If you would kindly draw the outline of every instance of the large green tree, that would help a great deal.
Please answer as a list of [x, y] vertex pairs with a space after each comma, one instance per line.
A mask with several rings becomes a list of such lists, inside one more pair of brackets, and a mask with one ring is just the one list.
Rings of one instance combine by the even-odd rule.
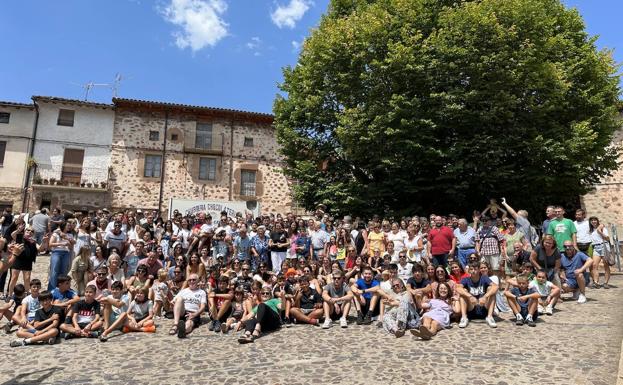
[[294, 187], [297, 198], [308, 208], [323, 202], [336, 212], [366, 215], [377, 213], [397, 215], [482, 207], [488, 197], [506, 196], [516, 207], [541, 210], [542, 205], [571, 201], [615, 167], [618, 149], [608, 146], [617, 127], [618, 75], [610, 52], [597, 49], [576, 9], [567, 9], [559, 0], [376, 0], [334, 0], [318, 26], [305, 41], [297, 65], [284, 69], [283, 93], [274, 102], [275, 123], [286, 164], [285, 172], [299, 182]]

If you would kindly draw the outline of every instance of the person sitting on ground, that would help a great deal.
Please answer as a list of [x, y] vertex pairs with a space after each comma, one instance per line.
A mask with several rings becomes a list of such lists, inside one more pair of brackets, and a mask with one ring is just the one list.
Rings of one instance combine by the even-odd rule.
[[243, 287], [236, 287], [234, 290], [234, 297], [231, 302], [231, 312], [225, 323], [220, 327], [222, 327], [221, 331], [226, 334], [230, 329], [234, 329], [234, 331], [239, 331], [243, 326], [242, 320], [246, 313], [244, 302], [244, 297], [245, 293]]
[[111, 286], [112, 295], [100, 298], [100, 304], [104, 306], [103, 316], [104, 320], [103, 332], [100, 336], [100, 341], [106, 342], [110, 333], [115, 330], [121, 329], [125, 325], [130, 298], [128, 294], [123, 292], [123, 284], [119, 281], [115, 281]]
[[68, 339], [74, 337], [86, 337], [95, 338], [99, 336], [99, 330], [103, 324], [100, 318], [100, 303], [96, 301], [95, 297], [96, 293], [96, 287], [92, 285], [88, 285], [85, 289], [85, 297], [73, 305], [72, 311], [73, 315], [69, 321], [67, 320], [60, 326], [60, 330], [64, 333], [63, 338]]
[[460, 284], [461, 280], [465, 278], [470, 277], [470, 275], [464, 271], [459, 262], [460, 261], [453, 261], [453, 262], [449, 264], [450, 268], [450, 279], [456, 284]]
[[493, 318], [493, 312], [495, 308], [495, 297], [499, 286], [495, 284], [486, 276], [481, 276], [478, 262], [469, 265], [468, 270], [470, 277], [461, 280], [462, 288], [458, 288], [460, 296], [461, 318], [459, 325], [460, 328], [465, 328], [470, 319], [485, 319], [489, 326], [493, 328], [497, 327], [495, 320]]
[[205, 291], [198, 287], [199, 275], [192, 273], [187, 279], [188, 287], [180, 291], [174, 299], [174, 322], [168, 333], [172, 335], [177, 333], [178, 338], [184, 338], [200, 325], [200, 317], [203, 313], [207, 305], [207, 297]]
[[23, 328], [25, 328], [27, 324], [33, 322], [37, 311], [41, 308], [39, 297], [41, 286], [41, 281], [35, 278], [30, 280], [30, 287], [31, 291], [29, 295], [24, 298], [21, 305], [19, 315], [15, 319], [16, 323], [20, 325]]
[[538, 316], [537, 308], [540, 295], [534, 288], [529, 286], [529, 282], [527, 276], [522, 274], [516, 277], [517, 286], [513, 286], [505, 290], [504, 294], [516, 318], [516, 325], [520, 326], [525, 323], [531, 327], [535, 327]]
[[573, 241], [568, 240], [564, 242], [564, 252], [561, 257], [560, 261], [561, 265], [560, 277], [562, 284], [562, 289], [564, 293], [573, 292], [574, 294], [574, 300], [577, 295], [577, 302], [581, 304], [586, 302], [585, 290], [586, 282], [584, 277], [584, 273], [589, 271], [592, 261], [587, 255], [575, 248]]
[[134, 332], [155, 332], [156, 330], [153, 319], [153, 302], [148, 297], [149, 289], [144, 288], [138, 291], [137, 291], [134, 299], [128, 307], [125, 325], [123, 329], [123, 333]]
[[405, 330], [419, 327], [420, 323], [420, 318], [416, 307], [412, 297], [406, 289], [403, 281], [398, 278], [391, 278], [392, 288], [397, 295], [389, 301], [392, 308], [384, 315], [382, 325], [387, 332], [394, 334], [397, 338], [401, 337], [405, 334]]
[[347, 319], [351, 306], [351, 302], [353, 295], [350, 288], [345, 282], [344, 273], [340, 270], [333, 270], [332, 277], [333, 282], [326, 284], [322, 293], [322, 297], [324, 301], [323, 308], [325, 320], [322, 326], [325, 330], [330, 327], [333, 319], [340, 319], [340, 327], [345, 328], [347, 327]]
[[310, 282], [308, 276], [304, 276], [299, 279], [299, 289], [295, 294], [292, 308], [290, 310], [290, 315], [296, 319], [297, 321], [307, 323], [312, 325], [319, 326], [319, 320], [323, 315], [322, 296], [314, 289], [310, 287]]
[[424, 268], [420, 265], [413, 266], [412, 275], [407, 281], [407, 289], [411, 294], [413, 296], [417, 307], [425, 297], [430, 297], [431, 293], [432, 293], [429, 280], [425, 278], [424, 273]]
[[261, 302], [251, 310], [253, 315], [246, 323], [245, 328], [245, 334], [238, 339], [238, 342], [242, 344], [255, 342], [253, 341], [260, 337], [262, 332], [267, 332], [279, 329], [281, 325], [280, 313], [282, 308], [282, 304], [280, 298], [272, 298], [272, 293], [270, 288], [262, 288], [260, 293], [261, 297]]
[[138, 262], [137, 267], [142, 266], [147, 266], [148, 275], [150, 279], [154, 279], [158, 275], [158, 271], [164, 267], [162, 263], [158, 258], [158, 255], [154, 251], [149, 252], [147, 258], [142, 259]]
[[41, 304], [41, 308], [37, 310], [34, 319], [16, 332], [17, 337], [22, 338], [21, 340], [15, 340], [10, 343], [10, 347], [15, 347], [28, 345], [40, 342], [46, 342], [51, 345], [55, 343], [58, 332], [58, 327], [62, 317], [62, 309], [52, 305], [53, 300], [50, 292], [46, 290], [39, 294], [39, 301]]
[[66, 275], [59, 275], [57, 279], [57, 286], [51, 293], [53, 297], [53, 305], [56, 306], [61, 307], [65, 316], [64, 322], [67, 322], [68, 318], [72, 316], [72, 309], [74, 305], [80, 300], [80, 296], [71, 288], [71, 278]]
[[547, 275], [544, 270], [540, 270], [534, 279], [530, 282], [529, 286], [534, 289], [539, 293], [540, 297], [539, 297], [537, 310], [539, 315], [542, 314], [553, 315], [553, 309], [560, 297], [560, 288], [554, 285], [551, 281], [547, 281]]
[[359, 279], [351, 286], [351, 290], [356, 299], [355, 303], [357, 308], [357, 325], [365, 324], [367, 325], [372, 323], [372, 317], [378, 316], [379, 310], [376, 306], [379, 300], [379, 294], [376, 292], [380, 283], [373, 278], [372, 269], [366, 266], [364, 267], [362, 275], [363, 277]]
[[422, 315], [421, 326], [417, 329], [411, 329], [412, 334], [425, 340], [429, 340], [441, 330], [450, 327], [450, 317], [452, 313], [460, 311], [460, 305], [452, 300], [453, 296], [453, 291], [448, 282], [441, 282], [436, 285], [434, 293], [434, 298], [422, 303], [421, 306], [426, 312]]
[[413, 273], [414, 264], [407, 262], [407, 251], [401, 251], [398, 255], [397, 273], [399, 278], [403, 280], [403, 283], [405, 283], [412, 277]]
[[152, 284], [152, 280], [148, 274], [148, 269], [146, 265], [141, 265], [136, 268], [136, 274], [128, 279], [126, 282], [126, 287], [133, 298], [137, 291], [143, 288], [150, 288]]
[[218, 280], [217, 286], [208, 294], [209, 312], [212, 320], [209, 325], [208, 330], [216, 332], [226, 332], [226, 325], [224, 325], [230, 312], [231, 306], [231, 302], [234, 296], [233, 292], [229, 288], [229, 278], [226, 276], [221, 276]]
[[4, 325], [4, 331], [8, 334], [10, 333], [12, 326], [19, 322], [19, 315], [20, 307], [24, 298], [26, 297], [26, 293], [25, 286], [21, 284], [16, 284], [13, 290], [13, 294], [8, 301], [4, 304], [0, 306], [0, 321], [2, 317], [6, 318], [8, 322]]

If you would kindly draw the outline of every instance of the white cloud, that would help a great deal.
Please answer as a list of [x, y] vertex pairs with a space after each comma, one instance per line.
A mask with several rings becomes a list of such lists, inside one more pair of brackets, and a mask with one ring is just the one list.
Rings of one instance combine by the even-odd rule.
[[293, 40], [291, 43], [293, 52], [295, 52], [299, 51], [300, 47], [301, 47], [301, 43], [297, 41]]
[[189, 48], [194, 52], [202, 49], [208, 46], [213, 46], [228, 35], [227, 25], [221, 17], [223, 13], [227, 10], [227, 3], [223, 0], [170, 0], [170, 4], [160, 11], [165, 19], [165, 20], [181, 28], [182, 30], [174, 32], [175, 42], [178, 47], [182, 49]]
[[278, 5], [276, 9], [271, 14], [271, 18], [273, 22], [277, 27], [281, 28], [285, 27], [294, 28], [296, 24], [304, 15], [313, 3], [311, 0], [292, 0], [286, 5]]
[[252, 37], [250, 41], [246, 43], [246, 47], [252, 50], [256, 50], [261, 46], [262, 42], [260, 38], [258, 37]]

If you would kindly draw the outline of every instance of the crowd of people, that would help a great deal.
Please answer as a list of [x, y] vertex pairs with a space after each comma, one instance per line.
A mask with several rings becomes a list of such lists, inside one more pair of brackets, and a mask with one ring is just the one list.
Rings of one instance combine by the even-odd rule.
[[[610, 269], [614, 262], [607, 228], [595, 217], [587, 218], [583, 209], [575, 210], [575, 221], [565, 218], [565, 210], [559, 206], [546, 207], [546, 220], [540, 225], [531, 224], [526, 210], [514, 210], [503, 198], [500, 203], [493, 199], [482, 212], [474, 211], [470, 219], [451, 214], [394, 218], [333, 218], [322, 205], [310, 216], [271, 214], [255, 218], [249, 213], [229, 217], [225, 211], [216, 219], [203, 212], [185, 216], [177, 211], [167, 221], [154, 212], [128, 210], [111, 214], [106, 209], [84, 214], [43, 209], [31, 215], [13, 214], [7, 209], [0, 219], [2, 227], [0, 273], [0, 319], [5, 317], [7, 334], [16, 328], [15, 347], [39, 343], [55, 343], [62, 339], [86, 337], [107, 341], [113, 333], [155, 332], [161, 318], [174, 320], [168, 334], [183, 338], [207, 322], [207, 329], [216, 333], [237, 332], [239, 343], [251, 343], [265, 333], [296, 323], [331, 328], [335, 323], [346, 329], [352, 320], [359, 325], [374, 324], [399, 338], [407, 331], [426, 341], [456, 322], [463, 329], [474, 319], [482, 319], [493, 329], [501, 312], [512, 312], [516, 325], [536, 326], [539, 316], [552, 316], [563, 293], [569, 293], [580, 304], [587, 302], [587, 289], [609, 289]], [[45, 290], [41, 278], [30, 276], [39, 254], [50, 253], [50, 266]]]

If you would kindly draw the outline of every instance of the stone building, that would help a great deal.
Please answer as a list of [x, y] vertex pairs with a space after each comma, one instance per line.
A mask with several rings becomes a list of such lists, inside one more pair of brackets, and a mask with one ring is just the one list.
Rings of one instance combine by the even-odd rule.
[[[603, 178], [600, 182], [594, 186], [594, 190], [581, 197], [581, 205], [586, 211], [588, 216], [596, 216], [600, 218], [600, 222], [608, 225], [613, 224], [617, 225], [619, 231], [623, 231], [623, 153], [619, 158], [620, 165], [618, 169], [613, 171], [611, 176]], [[623, 106], [622, 104], [620, 117], [621, 123], [621, 127], [613, 136], [612, 144], [623, 147]], [[623, 234], [618, 236], [623, 239]]]
[[112, 208], [125, 208], [159, 209], [163, 214], [168, 207], [169, 198], [196, 200], [245, 201], [250, 209], [259, 204], [261, 212], [286, 212], [291, 210], [292, 200], [288, 181], [280, 171], [282, 166], [275, 135], [272, 115], [234, 110], [168, 103], [116, 98], [113, 102], [116, 110], [112, 142], [111, 169]]
[[16, 211], [22, 211], [23, 207], [24, 189], [28, 167], [33, 162], [28, 162], [33, 131], [35, 114], [33, 105], [13, 102], [0, 102], [0, 210], [9, 207]]
[[112, 136], [114, 117], [114, 108], [113, 104], [96, 103], [55, 97], [33, 96], [33, 100], [36, 111], [34, 134], [34, 158], [37, 164], [28, 193], [27, 199], [29, 210], [35, 210], [42, 207], [59, 207], [64, 210], [87, 211], [110, 206], [110, 196], [108, 184]]

